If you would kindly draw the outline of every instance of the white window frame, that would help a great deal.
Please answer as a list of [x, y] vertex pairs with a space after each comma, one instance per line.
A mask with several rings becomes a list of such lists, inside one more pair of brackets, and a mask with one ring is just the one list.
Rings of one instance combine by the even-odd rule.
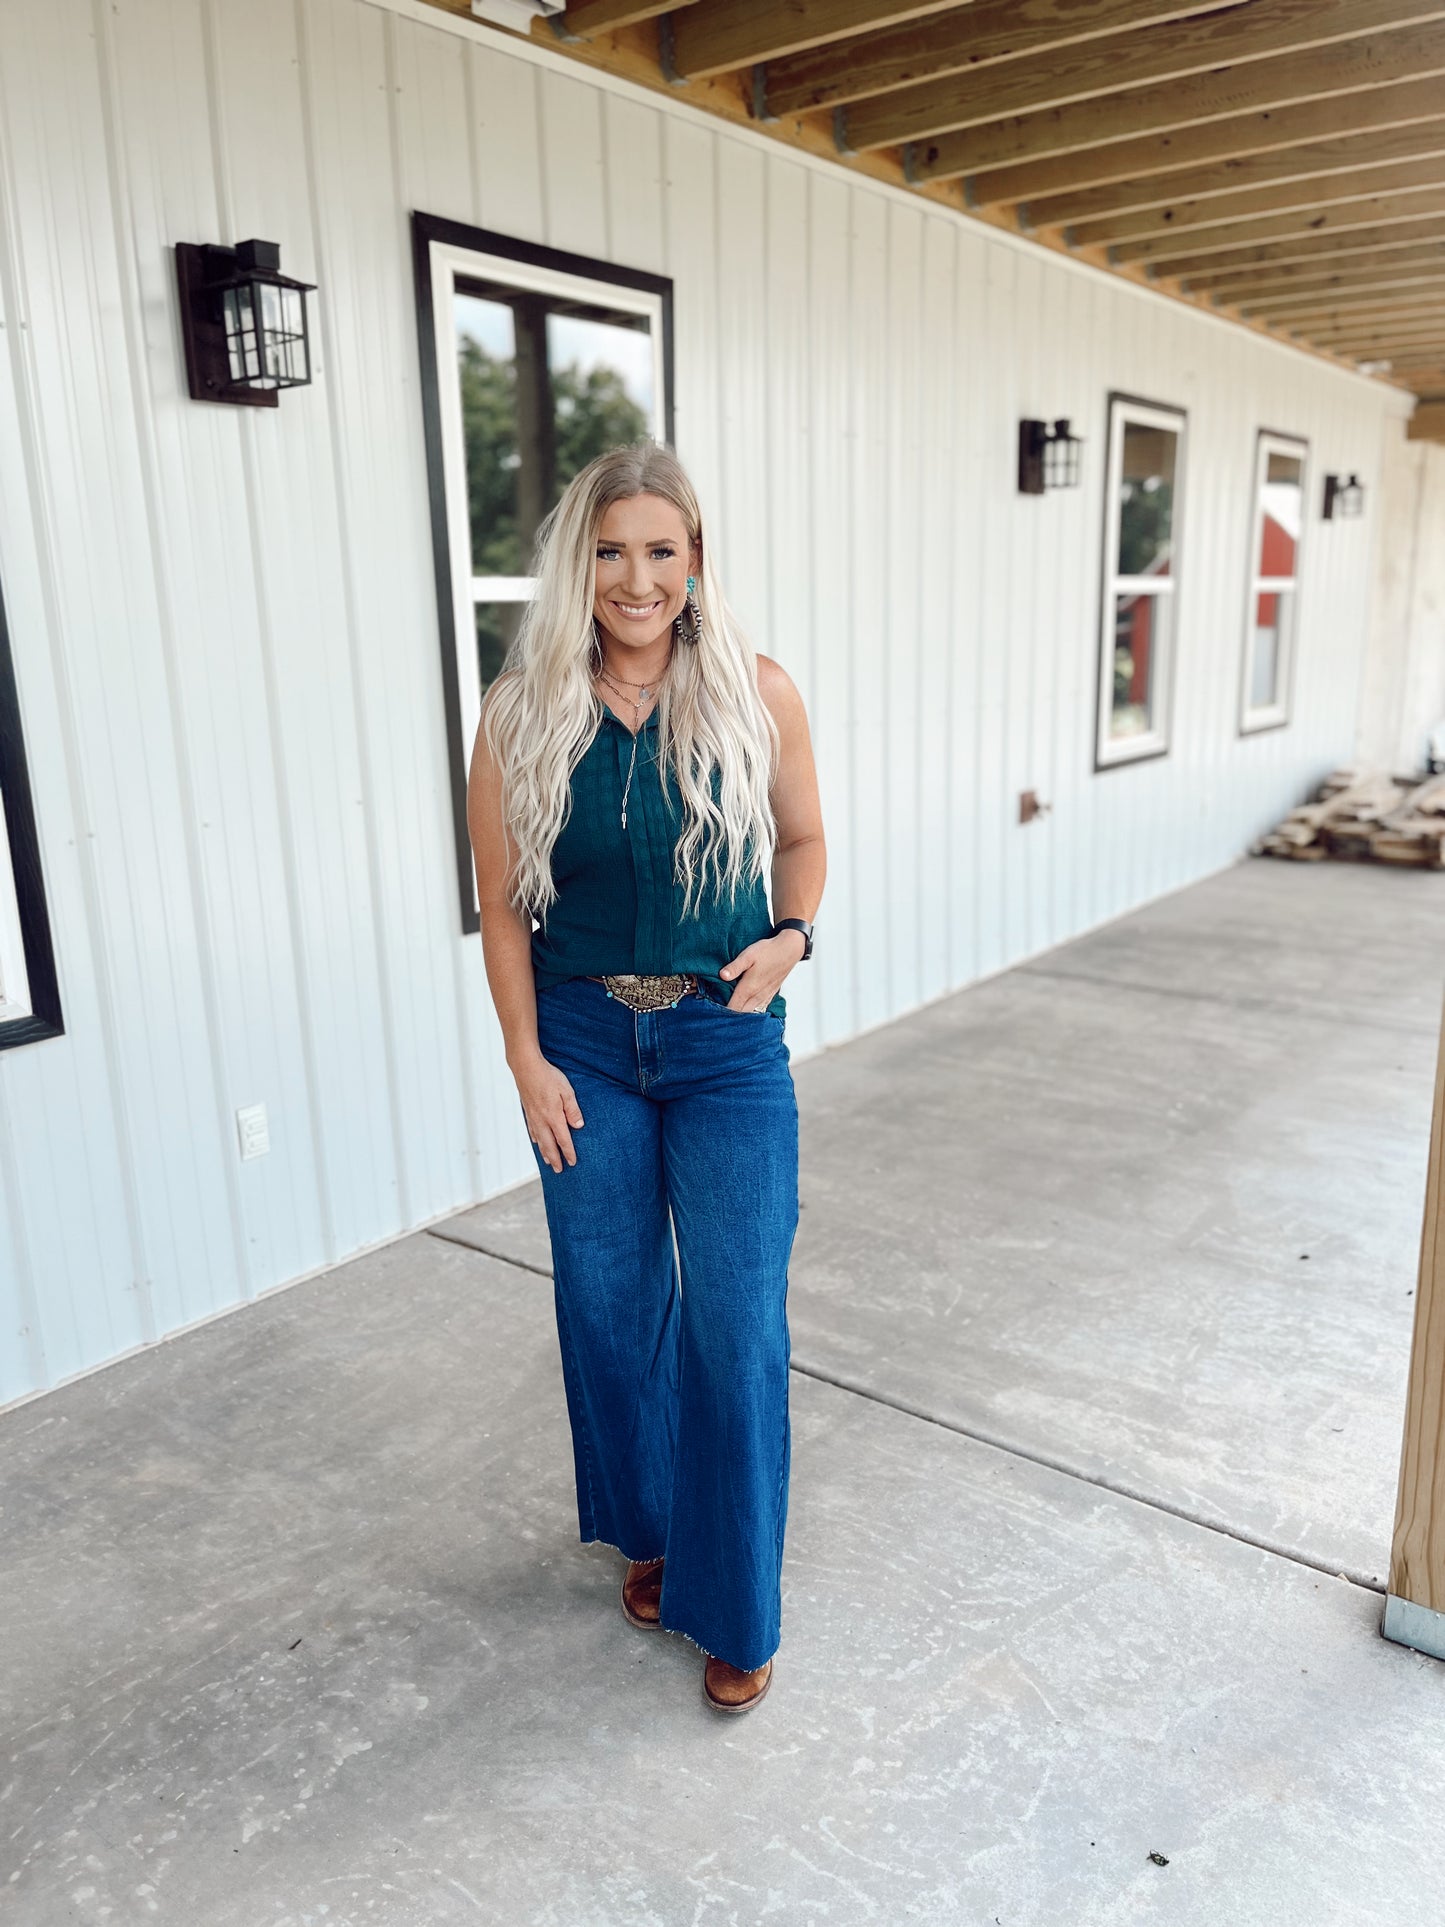
[[[473, 574], [464, 433], [455, 327], [457, 284], [479, 278], [647, 317], [653, 357], [653, 405], [650, 433], [665, 443], [669, 421], [667, 304], [663, 293], [650, 289], [430, 236], [428, 247], [437, 382], [458, 711], [456, 752], [461, 769], [468, 765], [480, 718], [482, 694], [476, 637], [476, 608], [479, 603], [529, 601], [535, 589], [535, 578], [486, 576]], [[469, 930], [479, 929], [480, 914], [474, 866], [468, 866]]]
[[[1304, 438], [1262, 428], [1256, 437], [1239, 705], [1239, 734], [1245, 735], [1285, 726], [1290, 720], [1299, 613], [1309, 475], [1309, 445]], [[1300, 527], [1296, 536], [1293, 573], [1288, 577], [1259, 574], [1265, 513], [1264, 489], [1269, 457], [1274, 452], [1296, 457], [1300, 460]], [[1254, 705], [1250, 701], [1253, 678], [1258, 597], [1262, 593], [1280, 593], [1281, 618], [1275, 681], [1277, 700], [1272, 704]]]
[[[1187, 432], [1186, 410], [1114, 392], [1109, 395], [1104, 513], [1104, 535], [1099, 616], [1095, 772], [1168, 753], [1179, 626], [1179, 573]], [[1177, 436], [1172, 508], [1169, 576], [1136, 576], [1117, 573], [1121, 514], [1120, 491], [1124, 429], [1130, 423], [1159, 428]], [[1130, 592], [1170, 597], [1172, 607], [1161, 647], [1159, 627], [1155, 624], [1152, 672], [1154, 728], [1133, 736], [1116, 738], [1111, 735], [1117, 595]]]

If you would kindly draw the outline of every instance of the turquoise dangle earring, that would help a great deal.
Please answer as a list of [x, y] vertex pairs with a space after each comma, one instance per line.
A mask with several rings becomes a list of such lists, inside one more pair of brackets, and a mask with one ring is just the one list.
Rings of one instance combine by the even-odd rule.
[[687, 579], [687, 601], [686, 614], [689, 620], [684, 625], [684, 615], [681, 611], [674, 622], [674, 629], [677, 639], [685, 644], [696, 645], [700, 638], [702, 625], [700, 606], [695, 595], [695, 578], [690, 574]]

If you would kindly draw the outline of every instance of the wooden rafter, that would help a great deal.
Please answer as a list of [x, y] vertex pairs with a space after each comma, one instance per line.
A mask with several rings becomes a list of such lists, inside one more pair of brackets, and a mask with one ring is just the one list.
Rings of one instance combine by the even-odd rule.
[[971, 206], [1001, 206], [1094, 187], [1189, 172], [1191, 190], [1209, 164], [1236, 162], [1311, 143], [1391, 130], [1445, 117], [1445, 78], [1443, 74], [1316, 99], [1272, 111], [1244, 114], [1126, 140], [1115, 141], [970, 175], [965, 182]]
[[1048, 52], [1129, 29], [1166, 23], [1237, 4], [1237, 0], [1200, 0], [1181, 5], [1178, 0], [1090, 0], [1088, 7], [1060, 8], [1056, 0], [976, 0], [968, 8], [956, 6], [927, 20], [887, 31], [855, 35], [767, 64], [762, 86], [769, 113], [779, 116], [833, 108], [915, 84], [924, 73], [934, 80], [950, 74], [967, 74], [987, 64]]
[[1398, 276], [1418, 269], [1445, 268], [1445, 232], [1433, 239], [1391, 249], [1377, 249], [1367, 253], [1342, 252], [1328, 257], [1281, 265], [1272, 263], [1192, 274], [1185, 278], [1189, 292], [1210, 292], [1218, 298], [1243, 298], [1250, 293], [1351, 285]]
[[1167, 259], [1180, 253], [1181, 244], [1196, 255], [1286, 237], [1375, 231], [1394, 222], [1445, 214], [1445, 190], [1434, 188], [1398, 194], [1343, 201], [1333, 206], [1289, 211], [1250, 221], [1226, 220], [1175, 233], [1120, 240], [1110, 245], [1108, 252], [1112, 263], [1147, 262], [1152, 258]]
[[1322, 302], [1329, 302], [1334, 311], [1393, 306], [1397, 301], [1407, 307], [1420, 299], [1445, 296], [1445, 264], [1433, 272], [1405, 279], [1383, 279], [1346, 288], [1334, 287], [1287, 290], [1270, 294], [1251, 294], [1232, 301], [1246, 316], [1275, 318], [1318, 311]]
[[673, 23], [673, 63], [678, 74], [698, 80], [818, 46], [847, 35], [879, 29], [959, 8], [959, 0], [708, 0]]
[[1413, 321], [1399, 311], [1384, 311], [1368, 319], [1348, 321], [1326, 317], [1291, 317], [1276, 324], [1290, 333], [1303, 335], [1312, 341], [1333, 342], [1349, 347], [1387, 342], [1396, 347], [1433, 340], [1445, 325], [1445, 300], [1438, 296], [1429, 308], [1421, 308]]
[[1435, 155], [1427, 159], [1289, 182], [1270, 187], [1177, 202], [1068, 226], [1067, 238], [1075, 246], [1106, 245], [1145, 236], [1172, 234], [1231, 221], [1242, 222], [1277, 215], [1290, 215], [1298, 226], [1314, 227], [1320, 215], [1339, 205], [1378, 199], [1385, 194], [1445, 190], [1445, 156]]
[[565, 34], [584, 40], [656, 17], [683, 6], [694, 4], [694, 0], [569, 0], [562, 17], [562, 29]]
[[1306, 340], [1312, 344], [1329, 344], [1330, 350], [1352, 359], [1387, 357], [1411, 347], [1432, 347], [1445, 329], [1445, 313], [1436, 313], [1432, 322], [1423, 323], [1414, 331], [1404, 330], [1397, 324], [1386, 321], [1368, 329], [1362, 328], [1354, 332], [1334, 331], [1317, 326], [1284, 328], [1282, 332]]
[[1434, 20], [1426, 25], [1313, 49], [1293, 55], [1100, 98], [939, 135], [915, 147], [911, 157], [913, 177], [920, 182], [978, 174], [1142, 136], [1168, 136], [1178, 129], [1251, 113], [1257, 115], [1445, 73], [1445, 30]]
[[1445, 87], [1442, 83], [1441, 118], [1383, 132], [1298, 145], [1264, 154], [1236, 158], [1191, 170], [1183, 177], [1176, 173], [1135, 177], [1132, 181], [1029, 200], [1020, 204], [1020, 217], [1031, 227], [1074, 225], [1095, 219], [1171, 206], [1187, 185], [1190, 204], [1248, 189], [1303, 185], [1370, 168], [1445, 155]]
[[1277, 265], [1316, 265], [1321, 261], [1365, 260], [1413, 243], [1445, 238], [1445, 221], [1437, 214], [1427, 214], [1341, 235], [1304, 233], [1280, 239], [1190, 254], [1188, 236], [1181, 237], [1182, 254], [1166, 248], [1152, 257], [1146, 267], [1151, 278], [1182, 279], [1191, 290], [1214, 274]]
[[1397, 348], [1389, 358], [1395, 370], [1412, 374], [1434, 374], [1445, 370], [1445, 334], [1433, 341]]
[[1432, 262], [1419, 264], [1418, 272], [1382, 275], [1376, 280], [1367, 275], [1347, 278], [1335, 277], [1307, 282], [1281, 284], [1270, 282], [1241, 288], [1234, 283], [1208, 288], [1191, 288], [1190, 292], [1203, 296], [1215, 304], [1233, 307], [1250, 314], [1264, 313], [1293, 301], [1297, 305], [1315, 304], [1337, 298], [1348, 300], [1373, 289], [1393, 292], [1422, 287], [1445, 275], [1445, 249]]
[[[1117, 94], [1121, 90], [1181, 81], [1226, 67], [1272, 60], [1286, 67], [1305, 51], [1401, 27], [1445, 21], [1445, 8], [1436, 0], [1249, 0], [1249, 4], [1162, 27], [1116, 34], [1025, 59], [988, 64], [965, 79], [928, 80], [843, 109], [847, 145], [855, 150], [929, 139], [950, 130]], [[1283, 71], [1272, 81], [1279, 104], [1300, 98]]]

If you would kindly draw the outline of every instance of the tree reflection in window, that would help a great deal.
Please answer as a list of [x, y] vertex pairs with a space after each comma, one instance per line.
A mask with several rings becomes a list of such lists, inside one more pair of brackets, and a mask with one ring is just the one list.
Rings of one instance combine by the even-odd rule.
[[478, 666], [483, 691], [501, 668], [528, 597], [537, 527], [581, 468], [606, 449], [647, 435], [653, 414], [654, 346], [646, 316], [517, 287], [470, 279], [458, 285], [455, 316], [466, 465]]

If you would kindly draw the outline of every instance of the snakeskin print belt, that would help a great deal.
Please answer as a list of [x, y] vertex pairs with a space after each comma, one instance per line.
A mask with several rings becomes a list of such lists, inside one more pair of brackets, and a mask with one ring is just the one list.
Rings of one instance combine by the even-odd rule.
[[675, 973], [660, 975], [614, 974], [589, 979], [605, 984], [609, 994], [638, 1013], [675, 1006], [686, 994], [698, 994], [696, 976], [692, 973]]

